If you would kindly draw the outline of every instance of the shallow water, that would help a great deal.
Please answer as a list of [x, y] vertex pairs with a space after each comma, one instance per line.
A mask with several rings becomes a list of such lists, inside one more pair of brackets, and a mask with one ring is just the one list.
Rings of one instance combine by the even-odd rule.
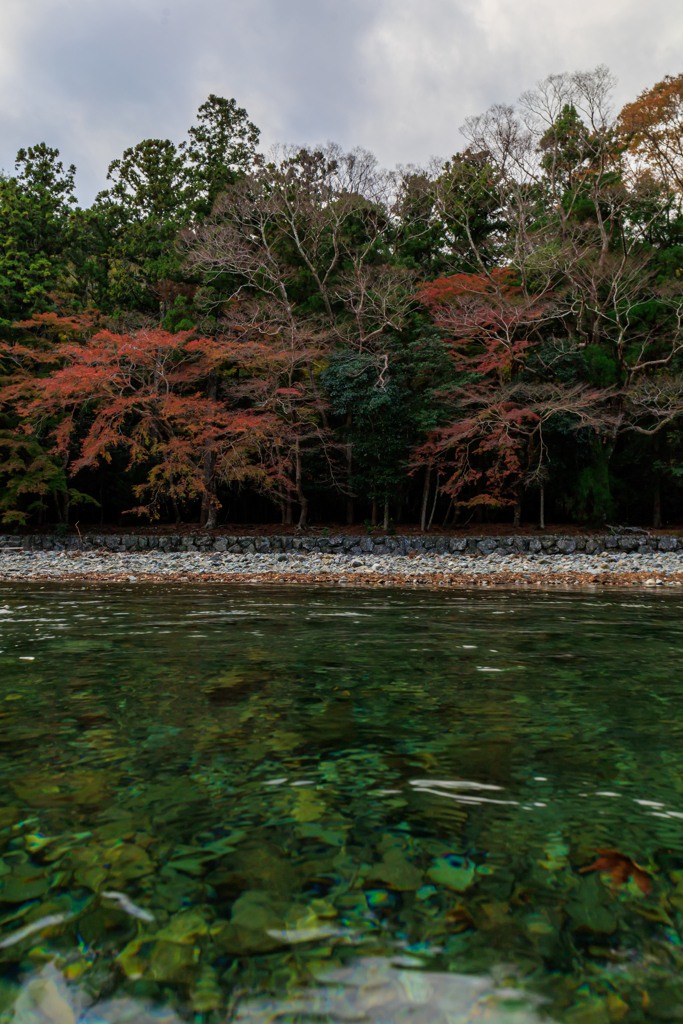
[[2, 1022], [238, 1021], [250, 1024], [338, 1021], [414, 1024], [557, 1020], [578, 1024], [683, 1018], [683, 712], [681, 599], [616, 593], [486, 593], [162, 585], [0, 586], [0, 941]]

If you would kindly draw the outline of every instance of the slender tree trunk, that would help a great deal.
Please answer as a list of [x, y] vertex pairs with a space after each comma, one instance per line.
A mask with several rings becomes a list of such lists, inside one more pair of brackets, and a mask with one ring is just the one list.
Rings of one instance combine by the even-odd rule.
[[421, 519], [420, 523], [421, 531], [425, 533], [427, 511], [431, 476], [431, 467], [427, 465], [425, 476], [423, 491], [421, 511]]
[[658, 466], [660, 454], [660, 445], [661, 439], [659, 433], [655, 437], [655, 445], [654, 449], [655, 463], [653, 487], [653, 513], [652, 526], [656, 529], [661, 528], [662, 524], [661, 509], [661, 471]]
[[[347, 486], [346, 521], [347, 525], [353, 525], [355, 509], [354, 508], [354, 501], [351, 495], [352, 490], [351, 486], [353, 462], [352, 442], [349, 440], [346, 446], [346, 464]], [[347, 415], [346, 424], [347, 430], [350, 430], [353, 420], [352, 414], [350, 411]]]
[[[214, 473], [216, 457], [213, 449], [207, 446], [204, 456], [203, 475], [204, 491], [202, 495], [202, 502], [200, 524], [207, 529], [215, 529], [217, 512], [213, 499], [215, 495], [215, 486]], [[207, 398], [215, 403], [217, 394], [217, 384], [215, 374], [211, 372], [207, 392]], [[210, 429], [211, 424], [207, 422], [207, 429]]]
[[178, 525], [182, 524], [182, 519], [179, 507], [177, 501], [176, 496], [172, 493], [171, 499], [175, 517], [175, 524]]
[[292, 495], [289, 491], [286, 498], [285, 509], [285, 520], [284, 518], [285, 525], [292, 526], [293, 522]]
[[439, 494], [439, 480], [440, 474], [437, 470], [436, 486], [435, 489], [434, 500], [432, 506], [429, 522], [427, 527], [427, 531], [430, 531], [434, 517]]
[[454, 497], [451, 497], [450, 502], [448, 506], [447, 511], [442, 524], [442, 529], [446, 528], [454, 503]]
[[543, 529], [545, 528], [545, 497], [544, 486], [541, 484], [540, 491], [540, 528]]
[[661, 475], [658, 471], [655, 477], [653, 503], [653, 520], [652, 524], [655, 529], [661, 528], [662, 524], [661, 511]]
[[385, 501], [384, 505], [383, 528], [384, 531], [388, 531], [389, 527], [389, 502]]
[[377, 499], [373, 498], [372, 502], [371, 523], [373, 528], [377, 526], [378, 512], [378, 506]]
[[[67, 474], [69, 461], [69, 454], [67, 453], [63, 459], [63, 468], [66, 479], [66, 483], [65, 490], [61, 494], [61, 508], [60, 515], [61, 521], [65, 523], [68, 527], [70, 515], [70, 501], [68, 483], [68, 478]], [[59, 496], [56, 494], [56, 499], [59, 506]]]
[[519, 487], [516, 492], [513, 519], [513, 528], [519, 528], [521, 524], [522, 502], [522, 491]]
[[297, 496], [300, 506], [299, 528], [304, 528], [307, 522], [308, 500], [304, 494], [302, 487], [302, 465], [300, 445], [299, 440], [297, 440], [295, 450], [295, 481]]

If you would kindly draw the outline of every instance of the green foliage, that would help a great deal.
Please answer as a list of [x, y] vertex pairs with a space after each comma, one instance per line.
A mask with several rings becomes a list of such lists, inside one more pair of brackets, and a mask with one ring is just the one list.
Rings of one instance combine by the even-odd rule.
[[73, 194], [75, 167], [71, 166], [65, 171], [57, 150], [41, 144], [17, 153], [15, 177], [0, 178], [0, 329], [8, 329], [14, 321], [50, 307], [50, 293], [61, 287], [67, 287], [71, 274], [69, 251], [71, 240], [71, 219], [75, 198]]
[[49, 454], [47, 445], [31, 434], [26, 434], [17, 429], [13, 430], [0, 430], [0, 512], [3, 522], [24, 525], [32, 515], [39, 514], [47, 508], [47, 498], [64, 495], [68, 490], [67, 478], [63, 466]]
[[619, 368], [617, 362], [609, 352], [600, 346], [594, 345], [585, 347], [583, 354], [588, 373], [588, 378], [591, 383], [606, 388], [617, 384], [619, 380]]
[[592, 444], [590, 448], [591, 462], [580, 470], [566, 499], [567, 507], [579, 522], [601, 523], [607, 521], [613, 516], [616, 504], [612, 496], [609, 464], [605, 445], [598, 441]]
[[246, 109], [238, 107], [234, 99], [227, 99], [211, 94], [206, 102], [200, 106], [197, 116], [197, 123], [188, 130], [190, 141], [185, 144], [186, 172], [193, 198], [193, 209], [195, 216], [205, 216], [210, 213], [217, 198], [232, 183], [255, 163], [260, 130], [249, 120]]

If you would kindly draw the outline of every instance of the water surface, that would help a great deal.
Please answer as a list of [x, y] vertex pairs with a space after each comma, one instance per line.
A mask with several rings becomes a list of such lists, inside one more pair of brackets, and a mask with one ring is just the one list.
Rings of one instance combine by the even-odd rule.
[[0, 586], [0, 962], [0, 1022], [122, 1021], [369, 1022], [400, 1024], [559, 1020], [574, 1024], [683, 1019], [683, 712], [681, 599], [670, 595], [443, 592], [176, 585]]

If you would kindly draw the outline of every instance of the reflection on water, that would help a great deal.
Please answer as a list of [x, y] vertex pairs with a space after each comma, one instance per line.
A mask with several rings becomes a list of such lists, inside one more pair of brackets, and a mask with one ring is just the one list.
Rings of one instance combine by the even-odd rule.
[[0, 1023], [127, 1021], [355, 1022], [566, 1021], [572, 1024], [674, 1020], [683, 1017], [683, 770], [680, 600], [670, 597], [444, 593], [214, 587], [14, 587], [0, 591]]

